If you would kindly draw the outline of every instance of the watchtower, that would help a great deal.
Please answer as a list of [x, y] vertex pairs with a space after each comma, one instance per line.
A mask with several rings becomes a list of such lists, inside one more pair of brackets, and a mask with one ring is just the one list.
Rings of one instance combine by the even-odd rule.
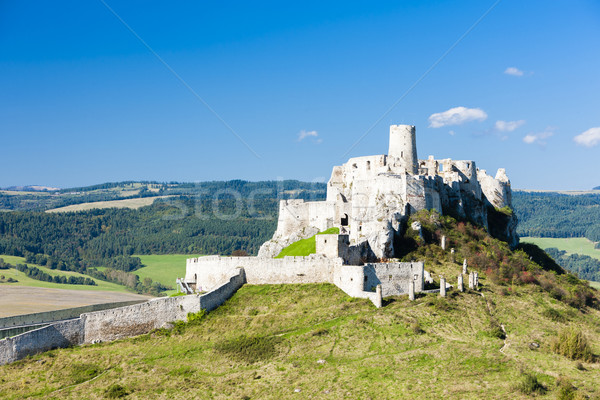
[[390, 135], [388, 156], [399, 158], [404, 161], [403, 162], [407, 171], [413, 174], [418, 174], [418, 161], [416, 145], [416, 133], [415, 126], [407, 125], [390, 125]]

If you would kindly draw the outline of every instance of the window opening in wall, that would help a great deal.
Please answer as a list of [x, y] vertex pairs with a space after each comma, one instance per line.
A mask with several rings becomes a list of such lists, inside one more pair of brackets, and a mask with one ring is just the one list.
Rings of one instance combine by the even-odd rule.
[[364, 282], [366, 283], [368, 281], [368, 277], [366, 276], [364, 276]]
[[366, 163], [367, 166], [367, 170], [370, 170], [370, 161], [367, 161], [367, 165]]
[[439, 172], [443, 172], [444, 171], [443, 164], [439, 164]]
[[355, 162], [353, 165], [354, 170], [355, 169], [357, 168], [357, 164]]
[[344, 215], [341, 219], [341, 225], [344, 226], [348, 226], [348, 216], [349, 215], [345, 214]]

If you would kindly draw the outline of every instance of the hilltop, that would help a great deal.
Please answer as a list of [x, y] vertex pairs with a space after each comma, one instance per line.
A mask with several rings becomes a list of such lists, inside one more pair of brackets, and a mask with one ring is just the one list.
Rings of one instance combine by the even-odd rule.
[[[188, 324], [177, 323], [171, 331], [163, 329], [136, 338], [76, 348], [52, 351], [0, 368], [0, 396], [9, 399], [28, 397], [59, 398], [104, 398], [121, 394], [130, 398], [287, 398], [291, 397], [412, 398], [528, 398], [530, 393], [548, 393], [548, 398], [584, 398], [598, 392], [600, 342], [598, 294], [585, 283], [566, 273], [535, 246], [529, 245], [513, 251], [503, 242], [492, 238], [481, 228], [427, 211], [412, 217], [422, 223], [423, 239], [410, 230], [401, 239], [407, 249], [404, 259], [425, 259], [437, 283], [442, 273], [453, 285], [462, 266], [462, 256], [480, 273], [481, 291], [451, 292], [447, 299], [435, 294], [422, 294], [412, 303], [404, 296], [387, 298], [383, 308], [377, 310], [366, 300], [352, 299], [330, 284], [244, 286], [222, 307], [206, 315], [193, 316]], [[573, 359], [553, 351], [554, 337], [571, 333], [584, 335], [589, 346]], [[445, 234], [456, 250], [455, 259], [440, 257], [439, 234]]]

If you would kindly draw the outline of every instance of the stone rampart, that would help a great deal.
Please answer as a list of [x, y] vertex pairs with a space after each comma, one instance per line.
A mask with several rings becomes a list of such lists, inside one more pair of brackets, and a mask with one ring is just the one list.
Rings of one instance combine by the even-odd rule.
[[211, 290], [225, 281], [234, 273], [235, 269], [240, 267], [244, 269], [247, 284], [285, 284], [308, 283], [325, 283], [332, 282], [333, 267], [343, 264], [341, 258], [330, 259], [319, 255], [312, 255], [307, 257], [286, 257], [279, 259], [256, 257], [230, 257], [210, 256], [188, 259], [186, 267], [186, 282], [197, 282], [197, 290]]
[[84, 332], [83, 331], [83, 320], [80, 318], [70, 320], [57, 323], [33, 330], [17, 336], [0, 340], [0, 365], [16, 361], [25, 357], [31, 355], [57, 348], [66, 347], [83, 343]]
[[153, 329], [162, 327], [165, 323], [180, 320], [185, 320], [190, 312], [194, 313], [204, 309], [208, 311], [215, 309], [235, 293], [245, 282], [245, 277], [243, 269], [237, 269], [219, 284], [213, 291], [200, 295], [193, 295], [154, 299], [141, 303], [113, 309], [84, 313], [78, 318], [52, 323], [44, 327], [32, 330], [16, 336], [0, 340], [0, 365], [12, 362], [30, 355], [56, 348], [65, 347], [98, 341], [109, 341], [131, 336], [147, 333]]
[[96, 304], [85, 306], [38, 313], [27, 314], [8, 317], [0, 318], [0, 329], [16, 327], [26, 325], [33, 325], [65, 320], [78, 317], [83, 313], [103, 310], [131, 305], [141, 303], [147, 300], [133, 300], [135, 301], [116, 302], [110, 303]]
[[365, 264], [364, 269], [364, 286], [367, 291], [374, 290], [377, 285], [382, 285], [382, 297], [403, 294], [408, 294], [410, 281], [414, 282], [414, 288], [417, 293], [423, 291], [424, 281], [424, 262], [401, 262], [399, 263], [373, 263]]

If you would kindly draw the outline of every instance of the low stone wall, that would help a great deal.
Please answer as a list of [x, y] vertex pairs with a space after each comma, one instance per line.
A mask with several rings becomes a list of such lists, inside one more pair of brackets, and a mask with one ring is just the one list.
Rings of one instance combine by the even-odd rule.
[[403, 262], [401, 263], [375, 263], [365, 264], [364, 269], [365, 281], [364, 285], [366, 290], [374, 290], [377, 285], [382, 285], [382, 297], [403, 294], [408, 294], [409, 288], [409, 282], [413, 281], [415, 286], [415, 293], [422, 292], [424, 284], [424, 262]]
[[195, 313], [202, 309], [210, 311], [219, 306], [235, 293], [245, 282], [244, 269], [237, 269], [230, 274], [226, 280], [212, 291], [201, 295], [193, 295], [153, 299], [143, 303], [107, 310], [85, 313], [78, 318], [59, 322], [12, 337], [0, 340], [0, 365], [12, 362], [30, 355], [56, 348], [65, 347], [98, 341], [109, 341], [131, 336], [147, 333], [153, 329], [162, 327], [165, 323], [180, 320], [186, 320], [188, 312]]
[[83, 313], [109, 309], [140, 303], [147, 300], [135, 300], [133, 301], [116, 302], [108, 303], [96, 304], [85, 306], [38, 313], [26, 314], [2, 318], [0, 318], [0, 329], [9, 328], [26, 325], [33, 325], [46, 323], [65, 320], [79, 317]]
[[186, 267], [186, 282], [197, 282], [197, 290], [210, 290], [228, 279], [237, 267], [244, 268], [247, 284], [285, 284], [308, 283], [325, 283], [332, 282], [333, 276], [333, 271], [336, 266], [341, 266], [343, 262], [341, 258], [330, 259], [323, 256], [315, 254], [307, 257], [285, 257], [281, 259], [250, 257], [230, 257], [210, 256], [188, 259]]
[[31, 355], [57, 348], [66, 347], [83, 343], [84, 332], [82, 319], [79, 318], [53, 324], [42, 328], [36, 329], [14, 337], [0, 340], [0, 365], [16, 361], [25, 357]]

